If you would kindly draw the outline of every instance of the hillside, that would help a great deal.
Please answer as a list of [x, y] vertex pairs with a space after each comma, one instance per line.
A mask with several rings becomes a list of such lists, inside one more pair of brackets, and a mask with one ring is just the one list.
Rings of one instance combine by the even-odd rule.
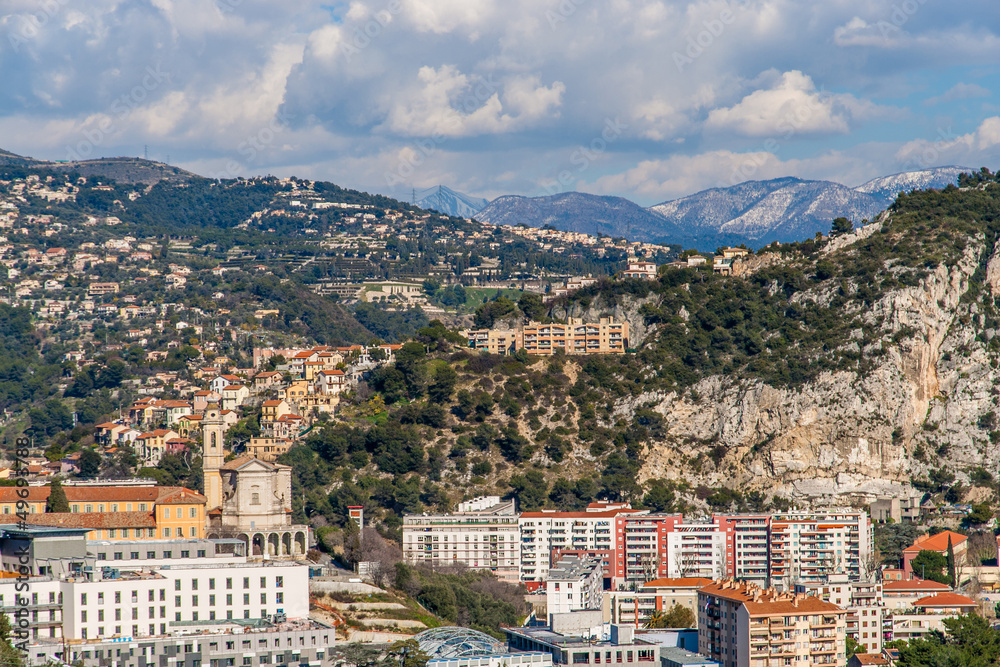
[[1000, 187], [993, 176], [962, 179], [964, 187], [902, 195], [887, 215], [860, 230], [827, 240], [765, 249], [738, 267], [738, 277], [721, 277], [703, 269], [670, 270], [656, 282], [605, 281], [554, 303], [551, 317], [615, 315], [631, 321], [636, 356], [534, 359], [472, 355], [450, 342], [442, 329], [426, 329], [395, 366], [369, 382], [391, 406], [384, 414], [371, 403], [358, 404], [358, 414], [380, 414], [378, 426], [332, 426], [287, 457], [309, 481], [322, 468], [322, 492], [314, 485], [306, 505], [323, 514], [361, 500], [383, 508], [391, 525], [402, 512], [443, 505], [484, 492], [515, 493], [524, 509], [542, 506], [578, 507], [595, 497], [621, 498], [659, 510], [764, 508], [770, 505], [860, 503], [913, 488], [954, 498], [986, 497], [995, 502], [1000, 465], [997, 384], [1000, 379], [1000, 316], [994, 301], [1000, 294]]
[[41, 169], [48, 169], [58, 173], [72, 173], [89, 178], [95, 177], [113, 180], [122, 183], [152, 185], [163, 180], [173, 183], [185, 183], [200, 177], [177, 167], [140, 158], [124, 157], [102, 158], [87, 160], [56, 162], [40, 160], [22, 156], [0, 149], [0, 166], [20, 166]]
[[488, 223], [514, 226], [522, 224], [532, 227], [544, 227], [548, 225], [561, 230], [651, 240], [663, 224], [663, 218], [656, 212], [651, 212], [624, 198], [602, 196], [573, 192], [531, 198], [512, 195], [503, 196], [496, 199], [476, 214], [475, 219]]

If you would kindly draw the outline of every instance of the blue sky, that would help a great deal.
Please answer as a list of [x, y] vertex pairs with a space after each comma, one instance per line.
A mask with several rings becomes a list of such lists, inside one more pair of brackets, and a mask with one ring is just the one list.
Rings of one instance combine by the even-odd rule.
[[441, 184], [486, 198], [508, 193], [534, 195], [570, 190], [625, 196], [646, 205], [741, 180], [794, 176], [859, 184], [875, 176], [940, 165], [1000, 168], [1000, 15], [995, 0], [944, 3], [937, 0], [747, 0], [688, 2], [657, 0], [367, 0], [283, 3], [235, 0], [0, 0], [0, 148], [46, 159], [142, 154], [211, 176], [296, 175], [406, 197], [410, 190]]

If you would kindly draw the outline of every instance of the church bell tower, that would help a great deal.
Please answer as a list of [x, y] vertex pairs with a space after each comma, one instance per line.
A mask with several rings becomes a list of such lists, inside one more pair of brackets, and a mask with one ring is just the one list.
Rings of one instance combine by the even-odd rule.
[[202, 423], [204, 492], [207, 499], [206, 512], [222, 506], [222, 479], [220, 470], [224, 462], [224, 454], [223, 439], [225, 424], [217, 404], [210, 404], [207, 409]]

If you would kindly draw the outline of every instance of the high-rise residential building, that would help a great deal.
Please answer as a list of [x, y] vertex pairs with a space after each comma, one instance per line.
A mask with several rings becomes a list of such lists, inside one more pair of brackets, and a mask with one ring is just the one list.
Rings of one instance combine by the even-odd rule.
[[808, 595], [777, 591], [728, 579], [700, 588], [698, 606], [699, 652], [720, 662], [723, 667], [770, 667], [774, 665], [830, 665], [841, 667], [846, 666], [846, 611], [833, 604]]
[[471, 568], [492, 570], [500, 580], [515, 582], [519, 580], [522, 553], [518, 514], [513, 500], [504, 501], [498, 496], [485, 496], [459, 505], [458, 512], [450, 514], [422, 514], [405, 516], [403, 528], [403, 556], [408, 563], [438, 566], [461, 564]]
[[583, 511], [571, 512], [544, 510], [522, 513], [519, 520], [521, 548], [520, 576], [523, 582], [545, 582], [551, 563], [551, 554], [557, 550], [563, 553], [594, 552], [615, 552], [621, 542], [616, 529], [616, 518], [620, 516], [646, 513], [631, 508], [627, 503], [594, 502]]
[[770, 585], [783, 590], [791, 590], [798, 582], [824, 582], [830, 574], [846, 574], [854, 579], [866, 579], [875, 565], [872, 559], [873, 549], [873, 532], [871, 522], [867, 512], [849, 509], [783, 512], [772, 515], [770, 535]]
[[486, 329], [465, 331], [470, 347], [493, 354], [510, 355], [521, 349], [536, 355], [550, 355], [559, 350], [567, 354], [605, 354], [624, 353], [628, 347], [628, 321], [616, 321], [614, 317], [606, 317], [595, 323], [570, 317], [567, 324], [532, 322], [515, 330], [498, 330]]

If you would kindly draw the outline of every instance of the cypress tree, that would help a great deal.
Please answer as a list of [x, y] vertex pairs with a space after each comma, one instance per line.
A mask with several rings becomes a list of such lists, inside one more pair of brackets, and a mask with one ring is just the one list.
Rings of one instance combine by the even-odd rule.
[[70, 509], [67, 497], [60, 481], [57, 479], [51, 482], [49, 487], [50, 491], [46, 506], [46, 512], [69, 512]]
[[955, 564], [955, 557], [951, 535], [949, 532], [948, 540], [948, 544], [946, 557], [947, 561], [948, 574], [952, 588], [957, 585], [956, 569]]

